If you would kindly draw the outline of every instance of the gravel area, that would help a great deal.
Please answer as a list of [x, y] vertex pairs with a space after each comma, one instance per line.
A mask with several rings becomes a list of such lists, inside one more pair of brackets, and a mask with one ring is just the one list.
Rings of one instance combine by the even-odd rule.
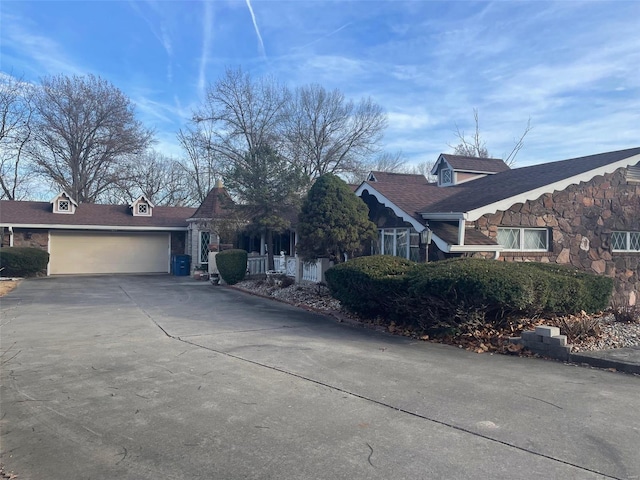
[[[331, 314], [340, 317], [348, 317], [357, 321], [357, 318], [343, 310], [339, 301], [331, 297], [327, 287], [323, 285], [307, 284], [300, 284], [283, 287], [277, 282], [273, 284], [263, 280], [245, 280], [235, 285], [234, 287], [250, 292], [302, 307]], [[630, 323], [616, 322], [612, 313], [597, 317], [591, 317], [584, 315], [572, 316], [566, 320], [573, 322], [588, 321], [597, 321], [596, 333], [581, 335], [580, 340], [573, 341], [573, 352], [602, 350], [607, 349], [640, 346], [640, 322]], [[538, 319], [530, 324], [532, 329], [538, 324], [560, 325], [560, 318], [546, 320]], [[407, 335], [407, 331], [399, 332], [393, 327], [389, 327], [390, 332]], [[371, 325], [371, 322], [362, 321], [363, 324]], [[468, 338], [465, 338], [465, 348], [468, 343]]]

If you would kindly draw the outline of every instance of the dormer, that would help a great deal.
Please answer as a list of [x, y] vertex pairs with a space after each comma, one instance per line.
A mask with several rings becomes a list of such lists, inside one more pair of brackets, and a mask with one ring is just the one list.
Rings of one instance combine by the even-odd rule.
[[132, 202], [129, 206], [132, 211], [133, 216], [151, 217], [154, 206], [151, 201], [147, 199], [145, 195], [142, 195]]
[[51, 200], [52, 207], [53, 209], [53, 213], [62, 214], [74, 214], [78, 205], [67, 193], [63, 191]]
[[437, 184], [444, 187], [460, 184], [510, 169], [502, 159], [471, 157], [447, 154], [441, 154], [432, 169], [431, 174], [437, 177]]

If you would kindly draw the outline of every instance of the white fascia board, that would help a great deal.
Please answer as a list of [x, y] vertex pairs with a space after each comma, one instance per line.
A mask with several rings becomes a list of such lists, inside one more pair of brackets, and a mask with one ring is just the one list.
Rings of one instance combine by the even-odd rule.
[[467, 221], [474, 221], [486, 214], [492, 214], [501, 211], [507, 210], [515, 204], [524, 202], [534, 200], [547, 193], [552, 193], [556, 191], [562, 191], [571, 185], [591, 181], [594, 177], [615, 172], [618, 168], [625, 168], [640, 162], [640, 155], [634, 155], [614, 163], [567, 178], [526, 192], [522, 194], [504, 199], [467, 212], [465, 215]]
[[449, 163], [443, 156], [443, 154], [440, 154], [433, 166], [430, 173], [431, 175], [435, 175], [437, 171], [439, 165], [441, 161], [447, 164], [448, 167], [453, 170], [453, 169]]
[[451, 245], [446, 242], [440, 238], [434, 233], [432, 233], [432, 241], [437, 245], [439, 249], [446, 253], [487, 252], [500, 252], [504, 250], [504, 246], [500, 245]]
[[444, 221], [457, 221], [461, 219], [465, 219], [465, 213], [463, 212], [432, 213], [428, 212], [429, 213], [419, 213], [425, 220]]
[[27, 228], [37, 229], [64, 230], [83, 230], [106, 231], [156, 231], [164, 231], [168, 232], [173, 231], [187, 231], [187, 227], [147, 227], [129, 226], [107, 225], [72, 225], [50, 224], [28, 224], [6, 223], [0, 223], [0, 227]]
[[413, 216], [409, 215], [403, 210], [401, 209], [385, 196], [379, 192], [372, 186], [365, 182], [359, 186], [355, 193], [356, 195], [360, 197], [364, 190], [368, 190], [379, 202], [392, 210], [396, 215], [412, 225], [415, 230], [419, 233], [423, 231], [426, 227], [417, 221]]

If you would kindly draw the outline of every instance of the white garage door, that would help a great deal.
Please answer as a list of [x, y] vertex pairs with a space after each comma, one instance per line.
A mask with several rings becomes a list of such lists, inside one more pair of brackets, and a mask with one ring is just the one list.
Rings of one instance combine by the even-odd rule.
[[169, 273], [170, 245], [170, 233], [127, 233], [97, 232], [93, 233], [81, 232], [51, 232], [50, 237], [50, 274], [93, 274], [116, 273]]

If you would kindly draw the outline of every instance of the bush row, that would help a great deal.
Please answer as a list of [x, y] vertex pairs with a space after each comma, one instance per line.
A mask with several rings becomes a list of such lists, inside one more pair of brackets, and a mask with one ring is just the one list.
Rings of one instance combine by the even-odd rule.
[[0, 275], [7, 277], [23, 277], [32, 276], [41, 272], [46, 272], [47, 265], [49, 260], [49, 254], [41, 249], [28, 247], [2, 247], [0, 250]]
[[543, 313], [569, 314], [583, 310], [590, 313], [607, 308], [614, 284], [611, 278], [591, 274], [552, 264], [501, 262], [490, 260], [463, 258], [420, 264], [389, 256], [360, 257], [336, 266], [326, 272], [327, 282], [332, 293], [348, 310], [368, 318], [377, 316], [422, 329], [429, 330], [454, 327], [471, 322], [500, 322], [513, 313], [531, 315]]

